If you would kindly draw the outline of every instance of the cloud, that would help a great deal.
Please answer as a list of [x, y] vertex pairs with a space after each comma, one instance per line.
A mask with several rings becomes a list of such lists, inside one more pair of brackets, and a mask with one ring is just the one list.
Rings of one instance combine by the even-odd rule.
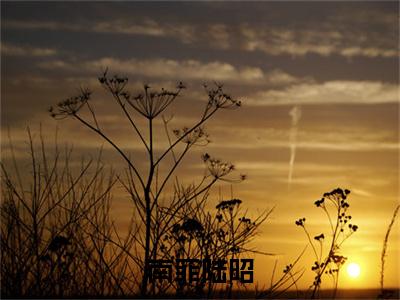
[[[236, 169], [245, 170], [258, 171], [265, 172], [266, 170], [271, 171], [278, 172], [285, 176], [288, 170], [288, 166], [287, 162], [270, 162], [256, 161], [258, 162], [250, 161], [240, 161], [234, 165], [238, 168]], [[326, 172], [332, 172], [343, 171], [343, 166], [337, 165], [332, 165], [326, 164], [322, 165], [310, 162], [304, 163], [297, 163], [296, 168], [304, 172], [319, 172], [323, 171]]]
[[271, 105], [294, 104], [326, 104], [339, 103], [348, 104], [361, 103], [365, 104], [386, 103], [395, 103], [399, 101], [399, 87], [394, 84], [372, 81], [338, 81], [329, 81], [321, 83], [305, 83], [295, 84], [282, 89], [274, 89], [258, 92], [246, 99], [246, 103], [254, 105]]
[[398, 13], [396, 10], [386, 11], [382, 11], [370, 9], [365, 10], [359, 9], [350, 11], [346, 8], [342, 8], [335, 14], [333, 14], [328, 17], [329, 22], [344, 26], [353, 25], [351, 26], [368, 25], [372, 24], [375, 26], [380, 26], [385, 27], [389, 26], [393, 27], [398, 21]]
[[[307, 150], [335, 151], [346, 151], [350, 152], [369, 151], [376, 151], [380, 150], [387, 151], [396, 151], [400, 150], [400, 144], [396, 142], [386, 142], [364, 141], [356, 141], [345, 141], [341, 142], [329, 141], [306, 141], [298, 142], [296, 146], [298, 149]], [[245, 144], [239, 141], [235, 143], [236, 142], [230, 142], [224, 143], [223, 147], [231, 149], [256, 149], [289, 148], [290, 144], [285, 141], [273, 140], [269, 140], [269, 141], [255, 145], [253, 144]], [[215, 145], [212, 144], [208, 147], [213, 148], [221, 148], [221, 144]]]
[[[400, 145], [396, 135], [391, 131], [385, 130], [377, 131], [379, 130], [372, 131], [367, 128], [360, 128], [354, 127], [351, 129], [337, 127], [336, 129], [329, 132], [325, 130], [299, 128], [298, 135], [298, 141], [295, 147], [299, 150], [343, 151], [345, 152], [376, 151], [399, 151]], [[235, 135], [224, 136], [226, 129], [222, 126], [214, 126], [212, 129], [212, 136], [217, 136], [218, 143], [212, 143], [208, 146], [210, 149], [215, 148], [244, 149], [242, 150], [269, 149], [290, 149], [290, 129], [286, 130], [272, 128], [256, 130], [249, 128], [235, 127]], [[244, 140], [249, 142], [243, 144]], [[304, 113], [305, 109], [303, 106], [303, 113]]]
[[302, 79], [293, 76], [283, 71], [278, 69], [265, 73], [261, 68], [249, 66], [237, 67], [228, 63], [219, 61], [207, 62], [202, 62], [198, 60], [176, 60], [159, 58], [159, 59], [140, 60], [135, 58], [131, 59], [121, 59], [109, 57], [99, 59], [83, 63], [76, 63], [57, 60], [40, 63], [39, 66], [47, 69], [84, 70], [98, 74], [107, 67], [113, 72], [129, 75], [141, 76], [154, 78], [173, 79], [210, 81], [213, 80], [220, 81], [247, 82], [245, 83], [259, 84], [284, 85], [297, 82]]
[[352, 191], [353, 194], [358, 195], [364, 197], [372, 197], [373, 195], [368, 191], [361, 189], [353, 188]]
[[1, 50], [2, 54], [10, 56], [31, 56], [40, 57], [53, 56], [57, 54], [57, 52], [55, 49], [47, 48], [42, 48], [27, 46], [19, 46], [5, 43], [1, 43]]
[[4, 23], [5, 27], [10, 29], [33, 30], [67, 31], [83, 32], [104, 33], [148, 36], [155, 37], [164, 37], [175, 38], [184, 43], [188, 43], [193, 42], [195, 34], [195, 28], [189, 24], [160, 23], [151, 19], [138, 20], [133, 22], [129, 20], [118, 19], [113, 21], [102, 21], [73, 23], [67, 23], [55, 21], [42, 21], [26, 20], [22, 21], [18, 20], [6, 20]]
[[349, 58], [358, 56], [369, 57], [397, 57], [399, 52], [393, 41], [385, 36], [378, 36], [372, 33], [364, 32], [324, 29], [312, 30], [314, 29], [292, 29], [266, 28], [256, 28], [247, 24], [241, 24], [239, 28], [242, 39], [241, 42], [242, 48], [247, 51], [261, 51], [269, 55], [279, 55], [302, 56], [309, 54], [317, 54], [321, 56], [339, 55]]
[[288, 27], [284, 29], [276, 25], [267, 23], [257, 24], [252, 23], [226, 24], [221, 22], [217, 23], [204, 24], [158, 21], [148, 18], [131, 20], [121, 18], [111, 21], [96, 21], [76, 23], [67, 23], [52, 21], [28, 21], [8, 20], [4, 22], [6, 28], [28, 30], [61, 30], [85, 32], [134, 35], [140, 35], [158, 38], [168, 38], [177, 40], [184, 44], [192, 44], [196, 46], [226, 50], [259, 51], [271, 56], [286, 55], [294, 57], [300, 57], [310, 54], [316, 54], [322, 56], [338, 55], [346, 58], [361, 57], [373, 58], [378, 57], [390, 58], [397, 57], [399, 53], [397, 42], [397, 34], [393, 26], [385, 21], [383, 31], [372, 30], [365, 28], [363, 24], [356, 23], [351, 26], [346, 26], [343, 22], [348, 24], [350, 20], [340, 22], [335, 19], [331, 19], [317, 29], [309, 28], [304, 24], [300, 24], [296, 27]]
[[299, 142], [297, 146], [298, 148], [303, 149], [325, 150], [352, 151], [366, 151], [389, 150], [400, 150], [400, 144], [395, 142], [390, 142], [356, 141], [350, 141], [345, 143], [327, 142]]
[[207, 79], [218, 80], [243, 80], [247, 81], [254, 80], [259, 80], [264, 78], [264, 73], [260, 68], [250, 67], [245, 67], [239, 70], [230, 64], [216, 61], [207, 63], [203, 63], [197, 60], [189, 60], [181, 61], [164, 59], [146, 60], [140, 60], [134, 59], [126, 60], [122, 60], [114, 58], [104, 58], [97, 61], [89, 62], [88, 67], [95, 70], [108, 65], [110, 69], [120, 72], [149, 77], [176, 78], [198, 79], [203, 80]]
[[265, 76], [267, 77], [269, 83], [278, 85], [281, 84], [287, 84], [285, 85], [291, 84], [302, 81], [308, 81], [311, 79], [307, 78], [298, 78], [287, 73], [279, 69], [275, 69], [270, 72]]
[[121, 21], [108, 22], [104, 21], [103, 22], [95, 23], [93, 27], [92, 27], [94, 31], [98, 32], [117, 33], [122, 33], [127, 34], [138, 35], [143, 34], [141, 35], [158, 36], [163, 36], [167, 34], [167, 30], [159, 25], [158, 23], [152, 20], [148, 20], [141, 24], [131, 24]]
[[342, 56], [348, 57], [363, 56], [372, 58], [381, 56], [382, 57], [396, 57], [400, 54], [397, 50], [385, 49], [370, 47], [363, 48], [359, 46], [355, 46], [353, 47], [349, 47], [341, 49], [339, 52]]
[[184, 43], [191, 43], [194, 39], [195, 33], [195, 29], [192, 25], [188, 24], [179, 24], [167, 23], [161, 24], [154, 20], [150, 19], [146, 19], [135, 23], [128, 21], [120, 20], [108, 22], [104, 21], [92, 24], [91, 31], [102, 33], [114, 33], [132, 35], [139, 35], [159, 37], [166, 37], [175, 38], [179, 40]]
[[229, 28], [227, 25], [223, 24], [213, 24], [209, 25], [206, 31], [210, 39], [210, 43], [212, 43], [215, 47], [223, 49], [229, 49], [232, 47], [231, 42], [231, 33], [229, 32]]

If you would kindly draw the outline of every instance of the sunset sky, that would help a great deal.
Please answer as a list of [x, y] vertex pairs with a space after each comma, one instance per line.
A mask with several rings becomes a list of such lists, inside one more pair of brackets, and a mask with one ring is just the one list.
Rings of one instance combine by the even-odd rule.
[[[111, 134], [140, 161], [143, 150], [127, 129], [128, 124], [98, 83], [97, 78], [107, 66], [110, 73], [128, 76], [130, 89], [137, 92], [145, 82], [155, 87], [172, 88], [181, 80], [188, 86], [166, 115], [174, 115], [173, 125], [177, 127], [193, 124], [199, 115], [207, 97], [201, 84], [223, 83], [225, 90], [243, 101], [243, 107], [233, 111], [221, 111], [206, 127], [212, 142], [207, 148], [195, 147], [179, 173], [189, 183], [203, 173], [200, 155], [206, 151], [212, 155], [233, 162], [240, 173], [247, 174], [248, 180], [233, 186], [234, 196], [243, 200], [251, 215], [275, 207], [273, 214], [262, 227], [255, 244], [258, 250], [279, 254], [274, 258], [256, 257], [255, 266], [256, 279], [261, 283], [269, 282], [275, 258], [279, 259], [279, 270], [295, 259], [307, 243], [306, 235], [294, 223], [299, 217], [306, 217], [311, 232], [317, 234], [328, 225], [326, 216], [312, 204], [324, 193], [338, 187], [351, 189], [349, 201], [352, 216], [359, 229], [344, 245], [341, 253], [361, 266], [361, 276], [350, 280], [343, 271], [339, 286], [347, 288], [378, 288], [381, 249], [385, 233], [399, 198], [399, 20], [398, 1], [338, 2], [297, 2], [116, 2], [87, 3], [83, 2], [1, 2], [1, 116], [3, 160], [7, 160], [7, 131], [9, 127], [19, 160], [26, 155], [26, 128], [28, 124], [37, 135], [41, 124], [45, 135], [51, 142], [58, 125], [60, 141], [74, 145], [75, 154], [92, 155], [104, 144], [105, 161], [120, 169], [124, 166], [117, 155], [100, 139], [72, 120], [55, 121], [48, 115], [47, 108], [76, 93], [81, 85], [94, 90], [93, 101], [107, 131]], [[390, 237], [385, 282], [386, 287], [400, 287], [400, 237], [398, 220]], [[115, 210], [121, 219], [129, 219], [129, 201], [125, 195], [115, 196]], [[308, 267], [300, 285], [307, 288], [312, 282], [311, 253], [310, 248], [300, 264]], [[221, 193], [224, 198], [230, 197], [230, 185], [221, 185]], [[295, 152], [291, 182], [289, 183], [291, 151]], [[161, 130], [158, 148], [166, 147]], [[209, 200], [212, 205], [218, 204], [218, 197]], [[295, 108], [297, 119], [290, 113]]]

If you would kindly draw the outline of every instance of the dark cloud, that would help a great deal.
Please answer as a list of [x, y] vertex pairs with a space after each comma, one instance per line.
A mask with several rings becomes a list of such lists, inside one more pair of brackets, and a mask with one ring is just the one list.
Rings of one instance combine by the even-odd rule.
[[[145, 159], [145, 153], [110, 97], [100, 86], [97, 79], [106, 66], [112, 74], [119, 73], [129, 77], [129, 87], [134, 94], [147, 82], [155, 89], [162, 87], [173, 88], [181, 79], [189, 87], [165, 115], [175, 115], [169, 130], [194, 124], [207, 100], [202, 83], [213, 84], [213, 79], [223, 83], [226, 91], [243, 100], [243, 108], [232, 111], [222, 111], [205, 126], [212, 141], [208, 148], [196, 147], [179, 172], [187, 183], [203, 172], [200, 156], [204, 151], [237, 164], [239, 171], [248, 174], [249, 179], [235, 188], [235, 196], [245, 199], [251, 207], [262, 209], [277, 205], [275, 224], [270, 235], [260, 237], [262, 241], [284, 239], [274, 246], [278, 252], [289, 252], [295, 255], [294, 233], [285, 222], [304, 214], [320, 194], [338, 186], [354, 189], [354, 204], [366, 220], [373, 220], [375, 211], [388, 215], [398, 197], [398, 152], [399, 148], [398, 123], [398, 5], [395, 1], [271, 2], [9, 2], [1, 2], [2, 64], [1, 118], [3, 137], [9, 126], [19, 157], [27, 155], [25, 126], [30, 125], [37, 134], [40, 122], [46, 138], [53, 136], [57, 124], [60, 128], [59, 135], [61, 142], [74, 143], [75, 152], [90, 158], [103, 146], [105, 162], [121, 171], [124, 166], [117, 154], [98, 137], [72, 120], [53, 121], [47, 111], [49, 106], [77, 93], [80, 85], [94, 90], [92, 104], [104, 129], [141, 164]], [[301, 105], [302, 117], [298, 124], [296, 152], [291, 189], [287, 186], [290, 150], [289, 137], [291, 125], [290, 111], [294, 105]], [[160, 121], [156, 122], [158, 152], [167, 146], [162, 125]], [[377, 239], [364, 236], [358, 243], [366, 247]], [[376, 232], [375, 224], [365, 224], [365, 232]], [[3, 160], [7, 161], [7, 145], [2, 138]], [[230, 186], [221, 186], [222, 195], [230, 195]], [[138, 121], [139, 128], [145, 132], [145, 121]], [[316, 215], [315, 227], [322, 220]], [[268, 247], [267, 243], [260, 242], [259, 246]], [[278, 224], [282, 232], [276, 233]]]

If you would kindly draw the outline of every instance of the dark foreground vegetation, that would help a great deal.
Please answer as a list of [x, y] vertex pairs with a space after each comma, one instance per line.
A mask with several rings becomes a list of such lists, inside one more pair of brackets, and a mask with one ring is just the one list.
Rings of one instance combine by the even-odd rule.
[[[186, 184], [175, 174], [193, 146], [207, 146], [210, 141], [203, 125], [220, 111], [240, 108], [241, 102], [225, 93], [221, 85], [205, 86], [207, 100], [197, 122], [188, 127], [170, 128], [172, 122], [162, 114], [182, 93], [185, 87], [181, 82], [172, 92], [163, 89], [156, 91], [146, 84], [142, 92], [133, 95], [127, 88], [128, 78], [109, 76], [106, 71], [98, 80], [111, 96], [131, 130], [133, 143], [142, 145], [146, 158], [147, 170], [141, 170], [134, 156], [120, 144], [101, 124], [101, 116], [96, 113], [91, 91], [82, 89], [80, 94], [60, 102], [50, 109], [51, 116], [57, 119], [73, 119], [107, 143], [125, 164], [124, 170], [114, 171], [102, 161], [101, 153], [85, 160], [75, 156], [70, 148], [62, 148], [56, 143], [50, 147], [42, 136], [35, 140], [28, 129], [29, 163], [22, 166], [10, 140], [7, 162], [2, 161], [1, 246], [1, 297], [74, 298], [84, 297], [97, 298], [163, 297], [180, 298], [256, 298], [341, 297], [351, 291], [321, 291], [321, 283], [331, 277], [337, 286], [339, 272], [347, 258], [340, 250], [343, 243], [358, 230], [349, 213], [349, 190], [338, 188], [324, 195], [313, 204], [326, 215], [331, 231], [310, 233], [306, 225], [306, 218], [299, 219], [294, 223], [304, 230], [315, 258], [314, 266], [302, 267], [299, 262], [304, 251], [282, 271], [277, 270], [270, 287], [260, 289], [254, 284], [245, 284], [240, 280], [215, 283], [212, 278], [202, 277], [196, 281], [155, 280], [151, 271], [153, 262], [192, 259], [203, 261], [236, 260], [261, 255], [273, 255], [251, 245], [261, 225], [266, 221], [272, 209], [251, 218], [242, 200], [231, 197], [219, 201], [215, 208], [210, 208], [210, 201], [216, 185], [237, 183], [246, 179], [245, 175], [237, 174], [233, 164], [214, 157], [205, 152], [200, 159], [204, 165], [204, 176], [197, 182]], [[110, 217], [116, 187], [123, 188], [132, 205], [131, 222], [122, 230]], [[315, 278], [307, 292], [297, 290], [297, 283], [308, 268], [315, 272]], [[160, 153], [155, 131], [164, 133], [168, 146]], [[139, 117], [146, 122], [145, 131], [138, 121]]]

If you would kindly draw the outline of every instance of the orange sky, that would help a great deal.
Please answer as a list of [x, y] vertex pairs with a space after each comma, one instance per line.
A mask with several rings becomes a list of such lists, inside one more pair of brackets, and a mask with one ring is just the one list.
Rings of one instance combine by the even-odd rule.
[[[275, 206], [274, 212], [262, 227], [255, 244], [258, 250], [280, 254], [274, 258], [256, 257], [255, 270], [259, 283], [269, 283], [275, 258], [279, 259], [279, 270], [295, 259], [307, 243], [306, 235], [293, 223], [300, 217], [306, 217], [311, 231], [315, 235], [328, 228], [326, 216], [312, 204], [324, 193], [338, 187], [351, 189], [349, 201], [352, 216], [359, 229], [343, 246], [343, 254], [361, 266], [361, 277], [350, 280], [344, 271], [340, 286], [346, 288], [378, 287], [381, 250], [384, 236], [399, 197], [399, 171], [398, 6], [396, 2], [371, 2], [351, 3], [284, 2], [280, 3], [148, 3], [36, 3], [2, 2], [2, 160], [7, 161], [6, 131], [9, 127], [20, 161], [24, 161], [27, 124], [38, 134], [39, 123], [51, 140], [58, 125], [60, 140], [74, 145], [76, 154], [91, 155], [103, 144], [106, 161], [120, 170], [124, 165], [108, 146], [77, 123], [69, 120], [58, 122], [51, 119], [46, 111], [49, 106], [75, 93], [80, 85], [88, 86], [94, 90], [96, 109], [107, 131], [137, 158], [139, 168], [144, 154], [138, 142], [128, 133], [128, 125], [112, 104], [110, 97], [100, 87], [96, 79], [104, 67], [130, 78], [130, 88], [137, 91], [145, 81], [156, 87], [173, 87], [176, 82], [184, 81], [189, 87], [165, 115], [174, 115], [173, 126], [180, 127], [193, 123], [207, 99], [201, 83], [216, 81], [224, 83], [225, 89], [243, 101], [243, 107], [234, 111], [222, 111], [206, 125], [212, 142], [207, 148], [195, 147], [178, 173], [189, 183], [203, 174], [200, 154], [206, 152], [234, 163], [239, 172], [247, 174], [249, 179], [233, 187], [234, 196], [242, 199], [250, 215]], [[400, 235], [398, 220], [390, 236], [385, 286], [400, 287]], [[114, 211], [121, 221], [129, 218], [129, 204], [126, 196], [116, 191]], [[312, 282], [311, 253], [310, 248], [300, 263], [307, 268], [300, 285], [305, 288]], [[160, 150], [167, 145], [160, 126], [156, 146]], [[295, 125], [290, 112], [295, 106], [302, 112]], [[288, 182], [290, 157], [295, 151], [291, 183]], [[221, 185], [222, 197], [230, 197], [230, 185]], [[210, 199], [212, 208], [218, 201], [217, 191]]]

